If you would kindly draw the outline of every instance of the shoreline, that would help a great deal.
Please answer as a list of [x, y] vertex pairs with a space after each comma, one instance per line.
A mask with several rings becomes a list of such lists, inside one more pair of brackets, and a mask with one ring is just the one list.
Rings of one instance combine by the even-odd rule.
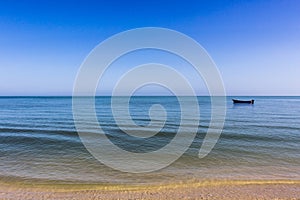
[[200, 181], [171, 183], [151, 185], [125, 185], [89, 184], [49, 184], [35, 183], [37, 182], [27, 183], [0, 182], [0, 199], [77, 199], [81, 200], [86, 199], [300, 199], [300, 180], [208, 180], [206, 181]]

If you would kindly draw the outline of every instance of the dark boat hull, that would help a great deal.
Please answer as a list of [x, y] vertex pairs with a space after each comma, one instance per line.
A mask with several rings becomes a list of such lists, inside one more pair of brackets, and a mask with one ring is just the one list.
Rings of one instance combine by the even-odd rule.
[[254, 104], [254, 100], [246, 100], [248, 101], [242, 100], [232, 99], [232, 100], [234, 104], [239, 103], [250, 104]]

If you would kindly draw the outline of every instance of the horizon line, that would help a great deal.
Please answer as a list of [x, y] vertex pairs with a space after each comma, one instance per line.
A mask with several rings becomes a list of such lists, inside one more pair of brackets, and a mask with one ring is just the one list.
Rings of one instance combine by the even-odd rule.
[[[116, 95], [118, 96], [110, 95], [102, 95], [88, 96], [82, 95], [78, 96], [68, 95], [0, 95], [0, 98], [11, 97], [114, 97], [112, 96], [117, 97], [178, 97], [176, 96], [185, 97], [193, 97], [190, 95]], [[198, 97], [212, 97], [210, 96], [219, 97], [232, 97], [236, 96], [241, 97], [251, 97], [249, 96], [256, 97], [300, 97], [300, 95], [224, 95], [226, 96], [218, 95], [195, 95]]]

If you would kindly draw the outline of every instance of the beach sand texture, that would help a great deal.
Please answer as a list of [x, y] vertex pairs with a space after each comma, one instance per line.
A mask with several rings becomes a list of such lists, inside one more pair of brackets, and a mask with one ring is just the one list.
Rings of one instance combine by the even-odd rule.
[[277, 199], [294, 199], [292, 200], [300, 199], [300, 181], [217, 181], [210, 182], [201, 182], [174, 184], [168, 184], [152, 186], [118, 186], [82, 185], [70, 184], [60, 185], [22, 184], [2, 183], [0, 187], [0, 200], [32, 199], [35, 200], [48, 199], [71, 200], [76, 199], [81, 200], [104, 199], [229, 199]]

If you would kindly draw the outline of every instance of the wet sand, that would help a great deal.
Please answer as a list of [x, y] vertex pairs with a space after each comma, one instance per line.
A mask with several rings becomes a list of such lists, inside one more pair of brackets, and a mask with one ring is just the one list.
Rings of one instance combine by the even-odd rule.
[[39, 200], [44, 199], [52, 199], [67, 200], [76, 199], [80, 200], [103, 199], [296, 199], [300, 199], [300, 181], [279, 180], [267, 181], [210, 181], [159, 185], [137, 186], [113, 185], [109, 186], [86, 184], [85, 185], [69, 184], [26, 184], [0, 183], [0, 199], [14, 200], [19, 199], [35, 199]]

